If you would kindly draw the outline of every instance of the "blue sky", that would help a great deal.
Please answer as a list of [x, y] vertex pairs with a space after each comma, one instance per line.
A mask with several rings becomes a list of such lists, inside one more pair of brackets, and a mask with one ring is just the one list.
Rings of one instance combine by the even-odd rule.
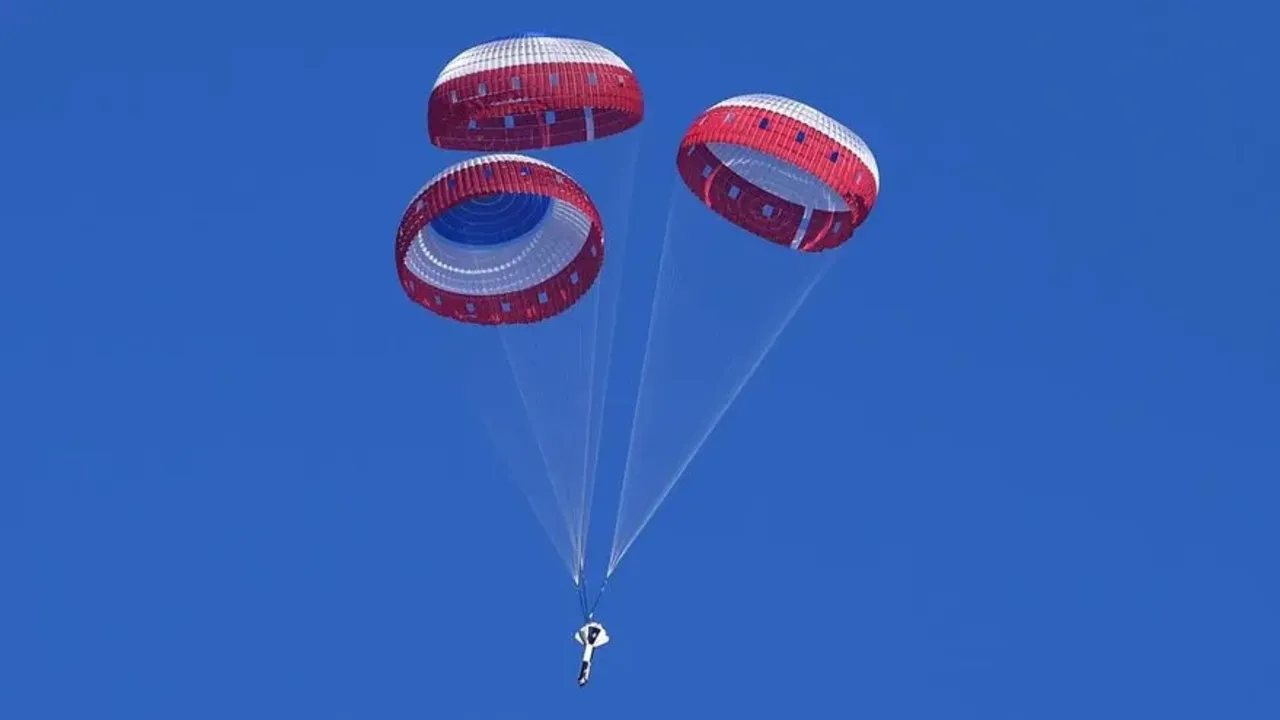
[[[1276, 132], [1274, 7], [1265, 4], [925, 2], [738, 7], [657, 2], [637, 6], [391, 3], [369, 10], [311, 4], [96, 4], [0, 0], [0, 195], [8, 259], [0, 267], [0, 571], [0, 715], [16, 718], [545, 718], [570, 710], [620, 717], [1113, 718], [1271, 718], [1280, 715], [1280, 584], [1275, 559], [1280, 449]], [[457, 158], [426, 143], [424, 105], [435, 74], [459, 50], [494, 36], [530, 29], [590, 37], [618, 51], [639, 74], [650, 104], [633, 179], [617, 171], [616, 145], [564, 157], [602, 198], [631, 182], [626, 246], [592, 550], [601, 562], [625, 450], [680, 133], [702, 108], [736, 93], [764, 91], [800, 98], [851, 125], [878, 155], [884, 188], [872, 216], [814, 292], [621, 566], [600, 610], [613, 636], [586, 691], [574, 688], [576, 608], [565, 572], [474, 413], [456, 369], [475, 360], [458, 333], [406, 300], [395, 279], [391, 244], [402, 207], [421, 183]], [[723, 278], [741, 285], [749, 270], [727, 253]]]

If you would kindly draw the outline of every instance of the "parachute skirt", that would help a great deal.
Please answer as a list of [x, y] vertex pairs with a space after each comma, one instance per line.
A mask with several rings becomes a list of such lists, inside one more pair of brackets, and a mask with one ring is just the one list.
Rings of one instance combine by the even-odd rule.
[[815, 109], [794, 100], [772, 95], [755, 94], [734, 97], [712, 106], [696, 119], [680, 143], [676, 161], [679, 176], [704, 205], [738, 226], [773, 243], [804, 252], [820, 252], [844, 244], [867, 217], [879, 193], [879, 173], [874, 156], [864, 142], [848, 128]]
[[604, 256], [602, 220], [597, 209], [583, 189], [572, 178], [548, 163], [521, 155], [499, 154], [469, 159], [449, 167], [427, 183], [411, 201], [400, 222], [395, 247], [397, 271], [403, 289], [412, 300], [438, 315], [465, 323], [491, 325], [535, 323], [564, 312], [588, 292], [600, 273]]
[[641, 123], [644, 113], [643, 93], [633, 72], [619, 56], [601, 45], [585, 40], [528, 34], [491, 41], [464, 51], [447, 64], [436, 81], [428, 102], [428, 134], [431, 142], [442, 149], [480, 151], [521, 151], [584, 142], [619, 134]]

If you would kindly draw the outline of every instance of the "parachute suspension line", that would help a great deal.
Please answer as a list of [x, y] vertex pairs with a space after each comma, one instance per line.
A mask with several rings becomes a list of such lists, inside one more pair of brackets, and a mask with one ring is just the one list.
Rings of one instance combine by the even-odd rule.
[[[508, 366], [514, 379], [530, 429], [541, 456], [548, 481], [551, 485], [556, 502], [567, 527], [572, 527], [570, 516], [566, 503], [555, 481], [555, 474], [550, 462], [544, 441], [535, 420], [528, 392], [515, 367], [514, 355], [509, 343], [505, 327], [498, 333], [503, 347]], [[576, 559], [577, 551], [576, 545], [572, 550]]]
[[612, 547], [605, 577], [606, 581], [614, 572], [622, 554], [618, 547], [620, 530], [626, 503], [628, 485], [631, 477], [631, 467], [635, 452], [639, 415], [642, 408], [655, 331], [658, 321], [658, 311], [664, 288], [667, 284], [669, 274], [673, 273], [670, 257], [670, 248], [675, 211], [675, 197], [680, 188], [677, 182], [672, 190], [671, 197], [668, 204], [668, 214], [659, 261], [659, 265], [650, 312], [649, 324], [642, 363], [636, 401], [632, 421], [627, 454], [625, 462]]
[[[574, 566], [572, 558], [572, 548], [564, 547], [562, 536], [558, 534], [550, 519], [528, 491], [522, 487], [522, 492], [540, 525], [576, 583], [580, 577], [579, 572]], [[518, 458], [514, 457], [504, 442], [498, 430], [494, 427], [492, 418], [481, 412], [480, 419], [494, 443], [504, 454], [513, 471], [518, 471], [521, 462]]]
[[584, 622], [589, 622], [593, 617], [595, 612], [599, 605], [608, 582], [607, 579], [601, 583], [600, 587], [596, 594], [594, 601], [589, 601], [585, 578], [575, 582], [575, 588]]
[[[510, 446], [512, 427], [501, 429], [496, 426], [498, 420], [490, 413], [497, 412], [496, 408], [491, 408], [489, 413], [480, 413], [482, 422], [495, 445], [505, 455], [513, 477], [556, 552], [564, 562], [572, 577], [578, 578], [578, 569], [574, 567], [574, 550], [571, 537], [564, 536], [553, 523], [557, 509], [563, 517], [562, 503], [559, 497], [555, 498], [556, 510], [538, 502], [539, 493], [532, 492], [525, 481], [531, 477], [528, 468], [532, 454], [523, 457]], [[514, 354], [510, 345], [506, 327], [499, 327], [497, 335], [501, 344], [506, 363], [521, 402], [522, 413], [526, 424], [533, 438], [544, 476], [555, 490], [549, 454], [536, 425], [533, 410], [526, 383], [516, 370]], [[497, 378], [479, 377], [479, 381], [485, 386], [484, 395], [495, 389], [499, 383]], [[469, 270], [479, 273], [482, 269], [479, 257], [474, 255], [470, 257]], [[564, 546], [567, 538], [571, 546]]]
[[[598, 287], [590, 301], [592, 317], [587, 339], [585, 344], [579, 343], [579, 367], [587, 367], [587, 383], [585, 401], [583, 430], [584, 436], [582, 454], [582, 465], [580, 477], [581, 486], [576, 503], [572, 506], [575, 510], [575, 516], [571, 522], [571, 531], [576, 549], [575, 560], [577, 571], [580, 575], [585, 571], [586, 539], [586, 532], [589, 515], [590, 492], [589, 487], [591, 480], [587, 472], [587, 461], [592, 430], [591, 416], [595, 384], [595, 349], [600, 307]], [[584, 354], [587, 358], [584, 364], [583, 358]]]
[[618, 563], [641, 533], [712, 433], [774, 346], [786, 328], [835, 261], [835, 255], [829, 255], [819, 260], [822, 264], [817, 273], [809, 280], [791, 306], [781, 322], [755, 354], [750, 366], [733, 388], [693, 447], [685, 456], [640, 524], [619, 549], [616, 545], [616, 536], [607, 577], [612, 575]]
[[581, 611], [584, 619], [584, 623], [589, 620], [591, 612], [588, 601], [585, 583], [582, 579], [575, 581], [577, 595]]
[[[629, 158], [626, 162], [622, 195], [620, 231], [612, 234], [612, 240], [606, 239], [610, 248], [610, 261], [606, 266], [605, 272], [612, 270], [617, 280], [610, 299], [602, 298], [604, 287], [595, 288], [595, 310], [590, 345], [591, 350], [588, 395], [588, 416], [583, 463], [583, 490], [581, 524], [578, 532], [582, 540], [581, 555], [578, 559], [581, 570], [585, 570], [585, 546], [590, 526], [590, 517], [601, 445], [604, 413], [611, 367], [613, 343], [624, 269], [636, 175], [641, 145], [636, 133], [631, 133]], [[604, 346], [603, 357], [598, 353], [601, 315], [601, 305], [605, 304]], [[598, 401], [595, 396], [597, 363], [602, 367], [600, 391]]]
[[593, 477], [597, 468], [600, 451], [600, 432], [602, 427], [604, 403], [606, 398], [611, 367], [614, 334], [624, 272], [624, 262], [629, 236], [632, 202], [634, 198], [635, 180], [641, 144], [637, 133], [632, 142], [630, 157], [627, 167], [622, 214], [621, 231], [616, 234], [614, 261], [610, 267], [616, 268], [617, 281], [615, 290], [608, 308], [603, 364], [604, 372], [598, 418], [594, 419], [597, 434], [591, 454], [589, 472]]
[[[517, 442], [525, 459], [510, 458], [514, 474], [522, 480], [522, 489], [576, 583], [584, 577], [604, 407], [618, 305], [619, 266], [623, 253], [640, 147], [629, 135], [614, 166], [629, 172], [614, 183], [617, 231], [606, 230], [610, 259], [595, 282], [597, 286], [572, 308], [531, 331], [527, 325], [500, 326], [497, 333], [523, 409], [512, 413], [526, 417], [528, 429], [509, 427], [504, 437], [490, 429], [499, 445]], [[505, 418], [496, 418], [493, 427], [506, 426]]]
[[597, 593], [596, 598], [591, 604], [586, 617], [589, 619], [594, 616], [595, 611], [601, 600], [608, 583], [607, 577], [602, 583]]
[[[619, 297], [618, 286], [621, 276], [633, 188], [640, 147], [634, 132], [624, 137], [618, 164], [625, 170], [614, 205], [620, 207], [619, 221], [605, 227], [606, 261], [591, 291], [572, 309], [553, 321], [564, 335], [561, 351], [565, 367], [555, 369], [563, 377], [572, 372], [576, 379], [570, 384], [547, 377], [552, 368], [539, 366], [536, 376], [550, 384], [532, 383], [539, 397], [523, 396], [548, 471], [548, 475], [572, 548], [574, 572], [581, 575], [585, 568], [604, 408]], [[507, 346], [508, 359], [522, 389], [530, 383], [521, 382], [515, 353]], [[556, 386], [557, 394], [547, 394], [549, 386]], [[541, 355], [544, 350], [540, 347], [533, 351]]]

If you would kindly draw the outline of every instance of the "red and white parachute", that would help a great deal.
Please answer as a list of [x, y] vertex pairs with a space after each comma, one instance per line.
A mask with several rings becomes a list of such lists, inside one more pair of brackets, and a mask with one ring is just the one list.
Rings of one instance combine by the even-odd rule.
[[860, 137], [847, 127], [806, 104], [776, 95], [755, 94], [732, 97], [707, 109], [693, 123], [679, 145], [676, 163], [681, 178], [703, 204], [738, 226], [769, 241], [805, 252], [818, 252], [842, 245], [866, 219], [879, 193], [879, 172], [874, 156]]
[[572, 178], [546, 162], [520, 155], [498, 154], [465, 160], [442, 171], [418, 192], [401, 219], [395, 246], [397, 270], [402, 287], [413, 301], [440, 315], [463, 322], [490, 325], [534, 323], [565, 311], [589, 291], [600, 271], [604, 256], [602, 224], [594, 203]]
[[[690, 216], [676, 219], [688, 197], [677, 197], [671, 208], [662, 252], [611, 553], [606, 575], [610, 576], [654, 515], [823, 276], [842, 253], [823, 253], [846, 243], [868, 217], [879, 196], [880, 180], [876, 159], [862, 139], [849, 128], [807, 104], [777, 95], [751, 94], [726, 99], [698, 114], [679, 143], [675, 158], [677, 173], [698, 202]], [[722, 218], [770, 244], [753, 242], [718, 221]], [[796, 251], [780, 258], [776, 246]]]
[[584, 142], [619, 134], [641, 123], [644, 113], [643, 93], [632, 70], [616, 53], [592, 41], [523, 33], [471, 47], [451, 60], [438, 76], [428, 102], [428, 132], [431, 143], [448, 150], [519, 151]]

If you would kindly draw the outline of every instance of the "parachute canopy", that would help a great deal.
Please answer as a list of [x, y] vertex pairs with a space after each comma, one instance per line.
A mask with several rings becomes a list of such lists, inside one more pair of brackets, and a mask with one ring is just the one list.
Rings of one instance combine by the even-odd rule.
[[844, 244], [868, 215], [879, 193], [879, 173], [875, 158], [864, 142], [853, 131], [817, 110], [795, 100], [773, 95], [756, 94], [733, 97], [714, 105], [697, 118], [682, 139], [676, 159], [677, 170], [687, 186], [707, 207], [736, 225], [771, 242], [805, 252], [819, 252]]
[[396, 239], [396, 263], [401, 285], [411, 299], [439, 315], [467, 323], [494, 325], [533, 323], [565, 311], [586, 294], [600, 273], [604, 255], [602, 225], [599, 213], [587, 194], [572, 178], [548, 163], [521, 155], [499, 154], [465, 160], [442, 171], [419, 191], [402, 217]]
[[598, 44], [582, 39], [525, 34], [491, 41], [466, 50], [449, 62], [436, 80], [428, 104], [428, 131], [431, 143], [445, 149], [483, 151], [519, 151], [585, 142], [621, 133], [641, 123], [644, 112], [643, 94], [633, 72], [618, 55]]

